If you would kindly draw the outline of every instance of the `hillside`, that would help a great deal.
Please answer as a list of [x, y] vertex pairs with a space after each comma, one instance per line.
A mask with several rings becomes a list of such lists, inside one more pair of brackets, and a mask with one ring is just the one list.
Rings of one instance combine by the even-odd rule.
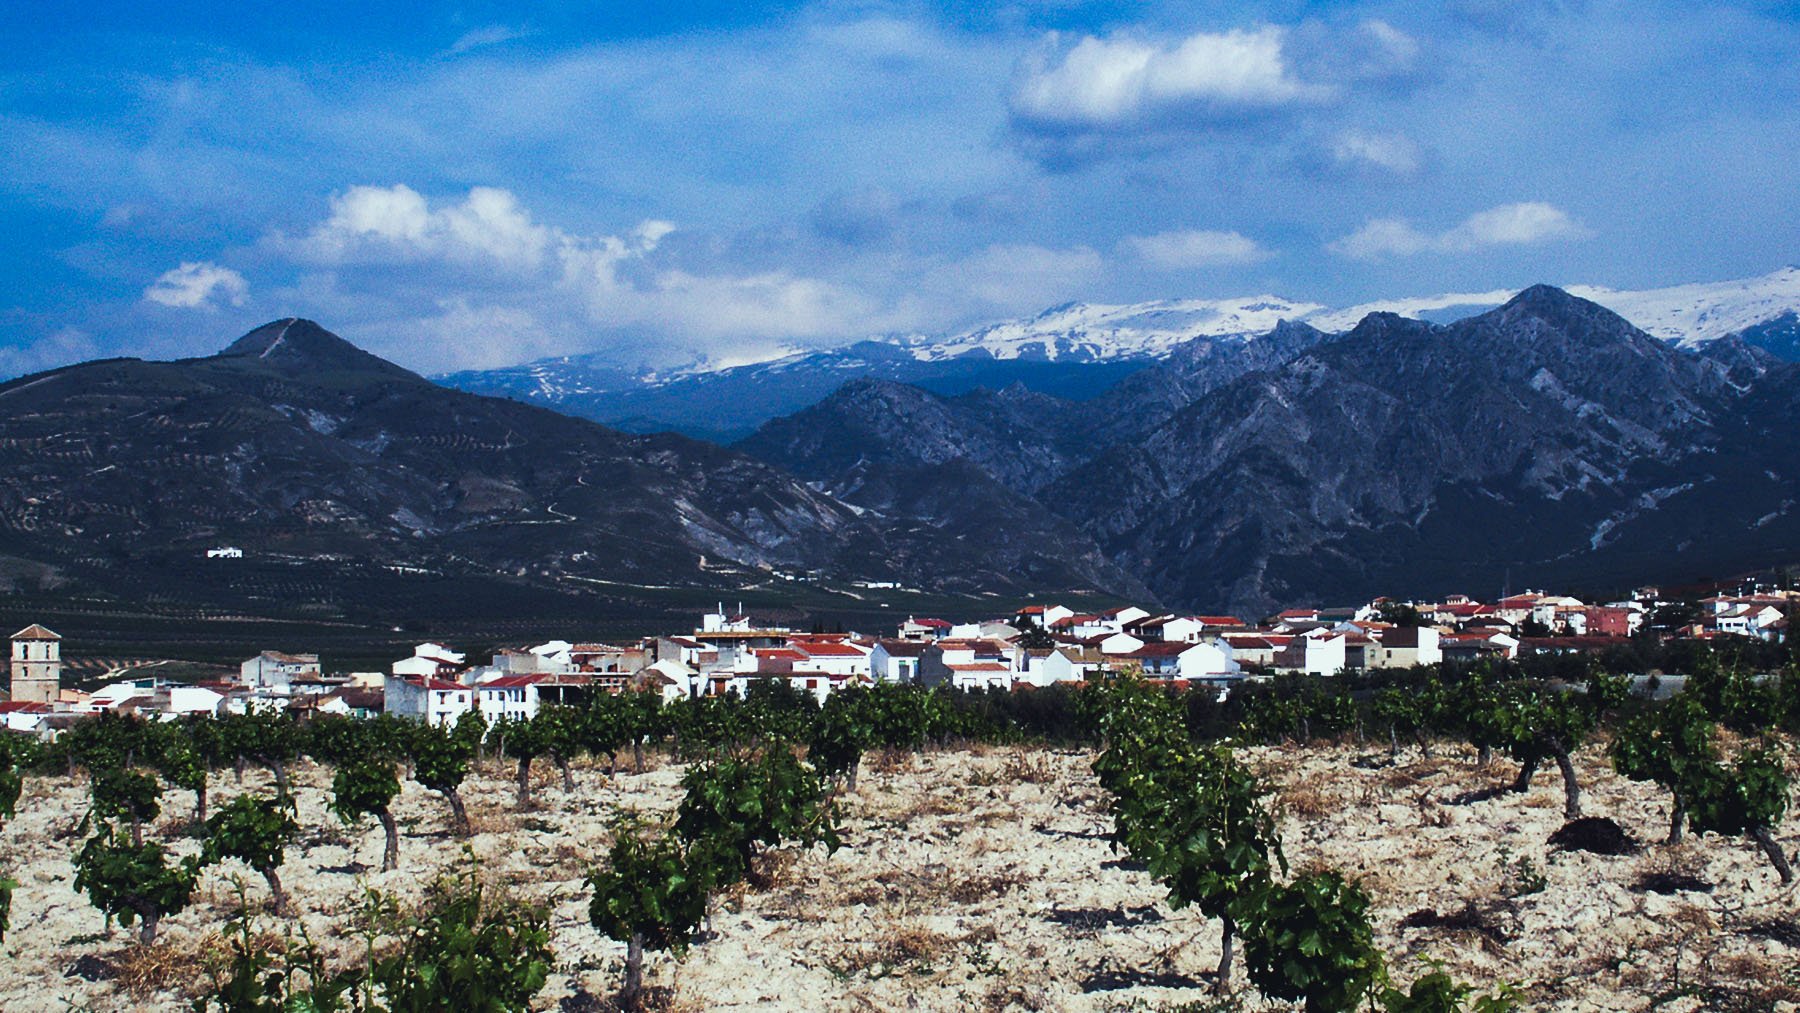
[[[445, 389], [360, 350], [308, 321], [286, 320], [259, 328], [213, 357], [173, 362], [108, 360], [26, 377], [0, 387], [0, 551], [28, 590], [57, 586], [220, 607], [317, 608], [325, 614], [408, 612], [384, 581], [411, 574], [474, 581], [464, 593], [478, 600], [495, 581], [561, 596], [594, 586], [736, 591], [780, 572], [813, 574], [822, 581], [886, 580], [940, 592], [1106, 588], [1118, 574], [1102, 561], [1090, 566], [1025, 542], [968, 544], [927, 526], [885, 524], [778, 469], [739, 453], [676, 435], [634, 436], [529, 405]], [[245, 549], [245, 561], [202, 560], [206, 549], [225, 544]], [[279, 560], [289, 579], [267, 581], [267, 567]]]
[[[1216, 342], [1199, 342], [1084, 406], [1066, 405], [1030, 426], [995, 431], [966, 399], [836, 397], [740, 445], [835, 489], [848, 484], [848, 461], [947, 459], [955, 454], [1058, 514], [1162, 599], [1185, 607], [1257, 612], [1277, 605], [1355, 600], [1396, 591], [1426, 595], [1560, 580], [1588, 586], [1730, 570], [1800, 553], [1800, 473], [1778, 434], [1793, 410], [1796, 368], [1733, 339], [1710, 343], [1703, 354], [1676, 349], [1595, 303], [1538, 285], [1494, 310], [1443, 327], [1392, 314], [1371, 314], [1349, 333], [1332, 340], [1304, 325], [1286, 325], [1246, 347], [1269, 350], [1255, 372], [1216, 369]], [[807, 432], [841, 434], [830, 455], [808, 445]]]

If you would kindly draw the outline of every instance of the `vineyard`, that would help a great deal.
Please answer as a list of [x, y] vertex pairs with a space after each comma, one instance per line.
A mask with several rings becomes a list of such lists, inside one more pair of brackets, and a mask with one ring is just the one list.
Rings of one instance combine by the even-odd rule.
[[1497, 1011], [1511, 1009], [1777, 1009], [1800, 1000], [1800, 934], [1793, 921], [1790, 740], [1800, 685], [1701, 666], [1682, 695], [1656, 704], [1599, 675], [1558, 687], [1503, 669], [1433, 670], [1388, 687], [1287, 679], [1219, 703], [1128, 678], [1032, 694], [972, 695], [889, 687], [833, 695], [822, 709], [772, 683], [736, 699], [659, 706], [653, 697], [604, 698], [583, 709], [548, 709], [533, 722], [434, 729], [387, 721], [298, 723], [265, 715], [155, 727], [103, 716], [46, 745], [0, 739], [0, 899], [11, 908], [0, 948], [0, 1007], [9, 1010], [1025, 1009]]

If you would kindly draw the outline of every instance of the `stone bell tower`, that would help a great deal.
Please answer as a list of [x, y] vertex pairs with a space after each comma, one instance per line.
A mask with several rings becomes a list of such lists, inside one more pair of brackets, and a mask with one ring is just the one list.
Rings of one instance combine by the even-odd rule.
[[59, 635], [38, 624], [34, 624], [12, 635], [11, 679], [10, 683], [11, 699], [15, 702], [56, 703], [60, 693], [61, 664]]

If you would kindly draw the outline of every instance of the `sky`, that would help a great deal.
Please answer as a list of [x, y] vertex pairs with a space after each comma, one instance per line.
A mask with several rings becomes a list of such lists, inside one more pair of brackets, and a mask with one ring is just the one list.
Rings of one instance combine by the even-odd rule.
[[879, 334], [947, 332], [1060, 304], [1269, 294], [1332, 305], [1545, 282], [1635, 288], [1760, 275], [1800, 259], [1800, 4], [1450, 0], [1440, 4], [1358, 2], [734, 3], [77, 4], [15, 0], [0, 13], [0, 301], [0, 375], [17, 375], [94, 357], [208, 355], [268, 319], [300, 315], [422, 373], [492, 367], [592, 351], [625, 365], [736, 361]]

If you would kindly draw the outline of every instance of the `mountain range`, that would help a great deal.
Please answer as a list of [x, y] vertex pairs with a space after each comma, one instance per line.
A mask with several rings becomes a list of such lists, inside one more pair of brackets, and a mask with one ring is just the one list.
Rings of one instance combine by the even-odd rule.
[[[1057, 543], [1070, 524], [1044, 512], [1009, 540], [873, 516], [753, 457], [675, 434], [632, 435], [531, 405], [447, 389], [359, 349], [308, 320], [289, 319], [259, 327], [214, 356], [171, 362], [112, 359], [72, 366], [0, 384], [0, 569], [16, 584], [71, 586], [127, 597], [236, 608], [306, 605], [326, 613], [405, 615], [418, 588], [395, 587], [396, 575], [447, 578], [477, 611], [498, 582], [553, 591], [590, 586], [736, 591], [778, 573], [812, 574], [827, 582], [891, 581], [948, 592], [1013, 593], [1137, 585], [1097, 552], [1070, 552]], [[207, 549], [241, 547], [258, 565], [204, 559]]]
[[[1069, 303], [1020, 320], [998, 322], [958, 334], [889, 336], [824, 350], [797, 350], [756, 363], [703, 360], [672, 370], [626, 370], [596, 354], [550, 359], [500, 369], [454, 373], [435, 378], [458, 389], [528, 401], [634, 432], [677, 431], [699, 438], [726, 442], [742, 438], [764, 422], [810, 406], [849, 380], [870, 377], [912, 384], [945, 396], [1021, 383], [1033, 390], [1073, 400], [1093, 399], [1130, 375], [1178, 353], [1197, 356], [1196, 343], [1215, 344], [1222, 360], [1250, 347], [1280, 322], [1303, 322], [1324, 333], [1347, 333], [1369, 313], [1386, 312], [1444, 324], [1498, 306], [1517, 293], [1506, 290], [1385, 300], [1340, 309], [1267, 295], [1215, 300], [1165, 300], [1125, 305]], [[1694, 349], [1731, 334], [1789, 360], [1800, 359], [1800, 269], [1789, 267], [1758, 278], [1637, 291], [1575, 285], [1567, 291], [1612, 309], [1654, 337]]]
[[1606, 588], [1626, 582], [1758, 566], [1800, 550], [1800, 462], [1788, 444], [1789, 421], [1800, 415], [1800, 368], [1729, 335], [1686, 347], [1645, 334], [1615, 312], [1557, 289], [1539, 285], [1484, 313], [1444, 325], [1375, 312], [1342, 336], [1288, 323], [1246, 346], [1271, 350], [1253, 369], [1219, 371], [1211, 342], [1196, 342], [1089, 402], [1062, 401], [1016, 388], [946, 398], [883, 381], [861, 380], [797, 415], [767, 423], [737, 447], [803, 476], [848, 502], [894, 509], [899, 504], [879, 475], [901, 475], [912, 499], [960, 509], [957, 497], [920, 490], [959, 484], [968, 466], [1078, 528], [1083, 552], [1091, 544], [1171, 605], [1259, 614], [1277, 605], [1339, 602], [1391, 591], [1422, 594], [1498, 591], [1512, 579]]
[[[1280, 604], [1337, 603], [1383, 593], [1495, 592], [1517, 581], [1603, 590], [1642, 580], [1728, 573], [1800, 557], [1800, 464], [1789, 443], [1800, 417], [1800, 367], [1776, 355], [1792, 314], [1764, 297], [1791, 273], [1766, 278], [1755, 310], [1664, 295], [1660, 327], [1687, 311], [1696, 330], [1652, 335], [1604, 305], [1543, 285], [1447, 323], [1376, 311], [1341, 333], [1332, 314], [1276, 301], [1112, 313], [1112, 334], [1135, 333], [1139, 357], [1112, 355], [1126, 343], [1059, 323], [1063, 338], [1031, 348], [1018, 327], [990, 339], [1016, 355], [973, 354], [987, 343], [869, 344], [834, 354], [853, 360], [976, 368], [1084, 369], [1128, 365], [1101, 393], [1043, 391], [1024, 379], [947, 391], [845, 368], [835, 373], [779, 363], [687, 377], [726, 398], [799, 397], [773, 379], [789, 368], [835, 381], [817, 399], [768, 419], [728, 448], [674, 433], [633, 434], [522, 402], [447, 388], [367, 353], [307, 320], [276, 320], [207, 357], [168, 362], [106, 359], [0, 383], [0, 587], [19, 593], [60, 589], [218, 610], [288, 609], [401, 622], [420, 611], [539, 612], [602, 588], [695, 601], [786, 581], [845, 590], [881, 583], [955, 595], [1099, 594], [1256, 616]], [[207, 548], [245, 548], [242, 565], [206, 560]], [[1219, 330], [1165, 346], [1153, 331]], [[1064, 306], [1039, 319], [1092, 319], [1096, 312]]]

